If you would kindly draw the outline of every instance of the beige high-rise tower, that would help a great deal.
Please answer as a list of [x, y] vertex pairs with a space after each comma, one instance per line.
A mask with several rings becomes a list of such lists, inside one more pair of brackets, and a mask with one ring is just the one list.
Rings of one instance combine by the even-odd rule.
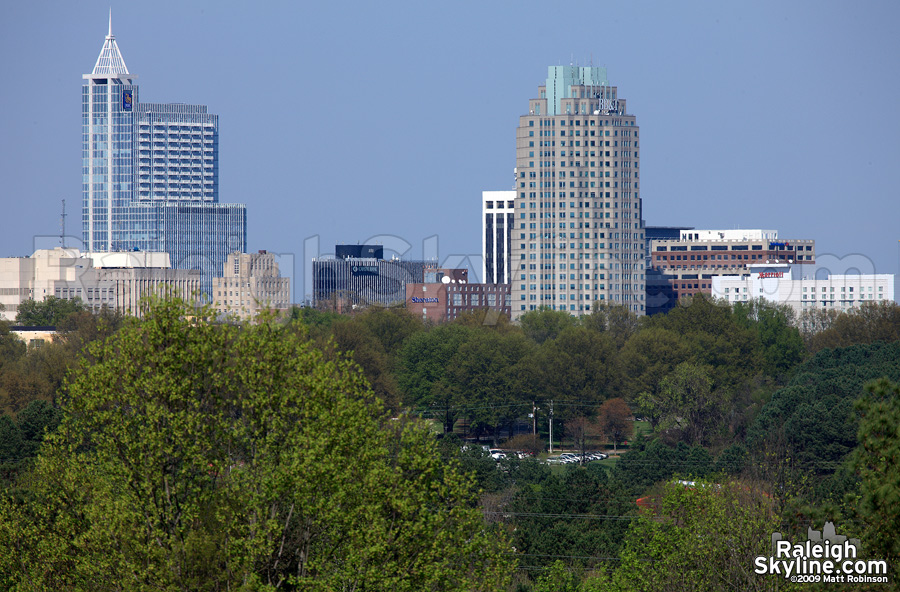
[[594, 303], [623, 305], [639, 315], [645, 314], [644, 230], [642, 225], [639, 168], [639, 130], [634, 115], [627, 113], [625, 100], [619, 97], [617, 87], [608, 85], [605, 67], [550, 66], [545, 84], [539, 87], [538, 98], [530, 99], [528, 113], [521, 116], [517, 133], [515, 218], [510, 261], [513, 318], [541, 306], [578, 315], [589, 313]]

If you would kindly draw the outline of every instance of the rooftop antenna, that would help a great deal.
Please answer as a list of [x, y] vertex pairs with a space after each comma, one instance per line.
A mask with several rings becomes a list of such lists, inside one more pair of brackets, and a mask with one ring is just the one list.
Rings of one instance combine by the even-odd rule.
[[111, 18], [111, 6], [109, 9], [109, 20], [108, 37], [112, 37]]
[[63, 248], [65, 248], [65, 221], [66, 217], [65, 208], [65, 199], [62, 199], [62, 210], [60, 222], [60, 243]]

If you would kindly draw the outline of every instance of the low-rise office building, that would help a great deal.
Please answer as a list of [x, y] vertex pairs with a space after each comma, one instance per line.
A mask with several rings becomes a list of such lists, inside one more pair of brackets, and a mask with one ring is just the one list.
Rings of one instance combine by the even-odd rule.
[[383, 247], [379, 245], [336, 245], [336, 258], [314, 258], [312, 262], [313, 276], [313, 300], [315, 306], [341, 312], [371, 305], [388, 306], [402, 306], [405, 301], [407, 284], [424, 282], [425, 269], [433, 267], [435, 263], [422, 260], [383, 259]]
[[465, 313], [487, 309], [510, 317], [510, 284], [487, 284], [468, 283], [468, 269], [432, 269], [426, 271], [424, 283], [411, 283], [406, 285], [406, 306], [409, 311], [425, 320], [438, 323], [452, 320]]
[[94, 312], [106, 307], [128, 315], [142, 316], [147, 297], [176, 295], [189, 299], [199, 298], [202, 276], [199, 270], [176, 270], [171, 268], [168, 254], [156, 252], [114, 252], [84, 253], [72, 248], [38, 249], [31, 257], [0, 258], [0, 303], [3, 309], [0, 313], [5, 320], [14, 320], [20, 304], [26, 300], [42, 301], [49, 296], [64, 299], [78, 299]]
[[236, 252], [229, 255], [223, 268], [223, 277], [213, 279], [213, 306], [218, 313], [245, 319], [252, 319], [262, 310], [285, 311], [290, 307], [290, 279], [281, 277], [279, 267], [274, 255], [264, 250], [252, 254]]
[[655, 240], [651, 242], [647, 284], [648, 315], [668, 311], [676, 305], [679, 299], [700, 293], [710, 295], [712, 291], [712, 278], [720, 276], [731, 276], [744, 273], [749, 265], [772, 263], [785, 263], [811, 266], [815, 264], [815, 241], [808, 239], [789, 240], [779, 239], [777, 231], [760, 229], [708, 230], [684, 229], [677, 240]]

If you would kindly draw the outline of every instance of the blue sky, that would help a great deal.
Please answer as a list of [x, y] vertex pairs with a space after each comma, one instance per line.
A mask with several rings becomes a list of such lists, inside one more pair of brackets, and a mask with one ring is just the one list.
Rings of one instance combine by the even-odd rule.
[[[220, 116], [220, 200], [248, 205], [248, 248], [285, 254], [299, 280], [313, 244], [327, 254], [336, 242], [360, 242], [376, 237], [415, 258], [436, 242], [440, 261], [480, 257], [480, 191], [511, 188], [516, 126], [551, 64], [603, 65], [640, 125], [643, 214], [648, 225], [778, 229], [782, 238], [815, 238], [820, 260], [872, 263], [865, 272], [900, 273], [898, 177], [900, 173], [900, 3], [893, 1], [831, 2], [502, 2], [248, 2], [112, 2], [113, 30], [130, 71], [137, 74], [142, 101], [201, 103]], [[68, 234], [75, 234], [80, 210], [80, 76], [92, 70], [106, 33], [109, 2], [4, 2], [0, 10], [0, 170], [2, 201], [0, 256], [29, 255], [37, 237], [59, 235], [60, 199], [67, 200]]]

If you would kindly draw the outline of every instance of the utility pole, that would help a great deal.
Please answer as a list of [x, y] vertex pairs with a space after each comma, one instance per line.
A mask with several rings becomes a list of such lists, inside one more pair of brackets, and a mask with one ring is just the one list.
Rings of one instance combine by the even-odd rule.
[[553, 400], [550, 401], [549, 426], [549, 440], [550, 444], [549, 447], [549, 451], [552, 455], [553, 451], [553, 429], [552, 431], [553, 423]]

